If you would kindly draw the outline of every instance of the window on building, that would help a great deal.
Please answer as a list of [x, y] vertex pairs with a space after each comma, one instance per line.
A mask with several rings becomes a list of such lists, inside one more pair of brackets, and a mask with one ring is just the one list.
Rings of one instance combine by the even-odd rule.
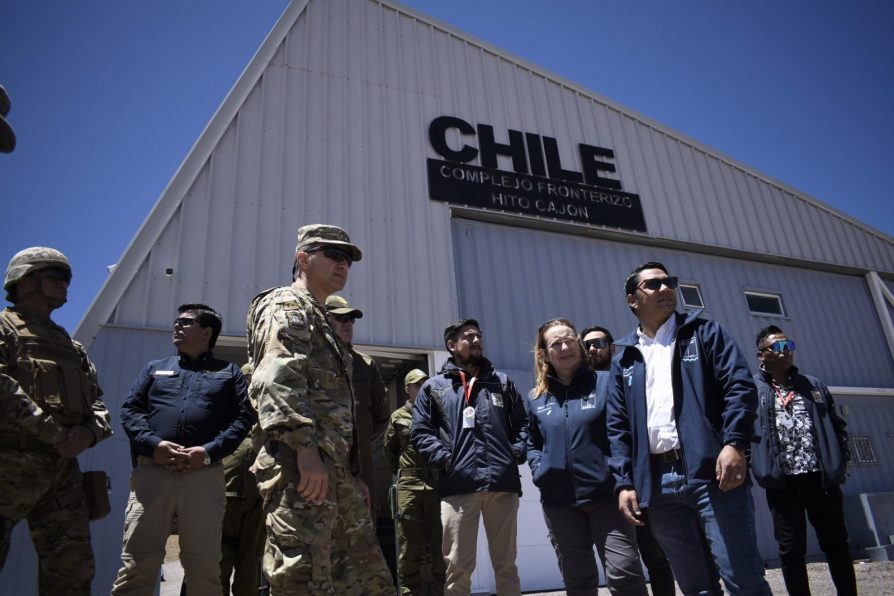
[[867, 436], [852, 436], [852, 443], [853, 447], [851, 455], [851, 462], [858, 464], [862, 464], [877, 463], [877, 459], [872, 445], [871, 438]]
[[783, 306], [782, 298], [780, 294], [750, 291], [745, 291], [745, 296], [750, 312], [755, 315], [782, 317], [786, 316]]
[[699, 309], [704, 308], [704, 305], [698, 284], [691, 284], [681, 283], [679, 286], [680, 295], [684, 307], [688, 309]]

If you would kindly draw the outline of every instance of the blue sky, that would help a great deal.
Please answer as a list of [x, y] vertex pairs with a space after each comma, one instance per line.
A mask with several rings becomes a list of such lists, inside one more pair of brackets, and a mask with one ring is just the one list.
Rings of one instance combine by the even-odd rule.
[[[407, 5], [586, 87], [894, 236], [894, 4], [887, 0], [856, 0], [846, 3], [823, 0], [726, 0], [406, 0]], [[4, 265], [17, 250], [30, 245], [51, 245], [68, 253], [76, 270], [68, 303], [54, 318], [72, 331], [107, 276], [106, 266], [117, 261], [196, 139], [288, 2], [282, 0], [5, 0], [0, 5], [0, 80], [14, 101], [9, 118], [19, 138], [16, 152], [0, 156], [0, 190], [5, 224], [0, 243], [0, 260]]]

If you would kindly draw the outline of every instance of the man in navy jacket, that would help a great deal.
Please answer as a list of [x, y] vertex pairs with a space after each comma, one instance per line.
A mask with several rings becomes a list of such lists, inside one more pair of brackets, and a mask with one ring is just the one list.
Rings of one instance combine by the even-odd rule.
[[718, 575], [730, 594], [771, 594], [757, 549], [753, 502], [747, 476], [745, 455], [752, 436], [756, 404], [756, 391], [747, 364], [731, 336], [715, 322], [675, 312], [677, 277], [670, 277], [662, 263], [648, 262], [635, 269], [624, 282], [628, 305], [640, 323], [629, 336], [616, 342], [618, 351], [612, 365], [607, 421], [619, 508], [632, 525], [641, 525], [641, 508], [649, 507], [649, 519], [654, 535], [669, 558], [678, 583], [685, 594], [721, 594]]
[[857, 595], [857, 588], [853, 563], [850, 555], [840, 485], [846, 480], [847, 442], [846, 423], [839, 417], [829, 390], [819, 379], [803, 374], [793, 365], [795, 344], [777, 325], [760, 329], [756, 339], [761, 370], [755, 377], [759, 398], [758, 416], [755, 427], [759, 442], [753, 447], [752, 468], [756, 480], [766, 491], [767, 502], [773, 519], [775, 536], [778, 543], [784, 581], [789, 594], [810, 594], [806, 565], [806, 532], [805, 513], [814, 528], [821, 548], [826, 556], [830, 573], [839, 595]]
[[515, 563], [518, 505], [521, 488], [518, 465], [526, 460], [527, 420], [522, 399], [505, 374], [497, 372], [483, 355], [481, 327], [475, 319], [464, 319], [449, 325], [444, 332], [445, 343], [452, 356], [439, 374], [431, 378], [421, 387], [414, 405], [411, 439], [418, 453], [432, 466], [440, 470], [439, 489], [443, 530], [443, 553], [447, 564], [445, 590], [446, 596], [471, 593], [471, 575], [475, 567], [479, 517], [483, 518], [498, 595], [520, 595], [520, 583]]

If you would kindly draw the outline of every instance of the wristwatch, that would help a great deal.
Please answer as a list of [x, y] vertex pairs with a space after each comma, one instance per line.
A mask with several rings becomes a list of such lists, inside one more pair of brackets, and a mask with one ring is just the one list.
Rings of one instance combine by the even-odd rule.
[[206, 452], [205, 451], [203, 462], [203, 466], [207, 466], [211, 464], [211, 460], [210, 455]]
[[730, 445], [740, 451], [746, 451], [748, 447], [748, 442], [741, 440], [734, 440], [726, 442], [725, 445]]

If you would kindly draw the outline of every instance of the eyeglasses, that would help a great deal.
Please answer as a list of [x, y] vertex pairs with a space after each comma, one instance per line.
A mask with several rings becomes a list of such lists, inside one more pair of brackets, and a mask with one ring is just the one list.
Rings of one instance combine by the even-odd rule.
[[663, 284], [670, 289], [676, 289], [678, 286], [678, 277], [674, 276], [669, 276], [662, 278], [653, 278], [645, 280], [638, 285], [638, 288], [644, 288], [652, 291], [656, 291], [660, 289]]
[[356, 316], [347, 314], [330, 314], [329, 317], [336, 321], [343, 324], [349, 322], [353, 324], [356, 320]]
[[312, 249], [305, 251], [308, 253], [322, 252], [325, 257], [338, 263], [347, 262], [347, 267], [352, 267], [353, 259], [349, 253], [339, 248], [331, 246], [326, 246]]
[[610, 346], [611, 344], [607, 339], [603, 338], [594, 338], [596, 339], [587, 340], [583, 342], [583, 344], [586, 350], [592, 349], [594, 348], [598, 350], [604, 349]]
[[70, 282], [72, 277], [71, 272], [61, 268], [51, 267], [53, 268], [46, 268], [40, 271], [40, 275], [43, 279], [47, 279], [51, 281], [57, 282], [61, 281]]
[[176, 318], [173, 324], [174, 327], [189, 327], [199, 322], [193, 318], [180, 317]]
[[776, 341], [769, 345], [761, 349], [761, 352], [766, 351], [772, 351], [777, 353], [790, 352], [795, 351], [796, 347], [795, 341], [790, 339], [780, 340]]

